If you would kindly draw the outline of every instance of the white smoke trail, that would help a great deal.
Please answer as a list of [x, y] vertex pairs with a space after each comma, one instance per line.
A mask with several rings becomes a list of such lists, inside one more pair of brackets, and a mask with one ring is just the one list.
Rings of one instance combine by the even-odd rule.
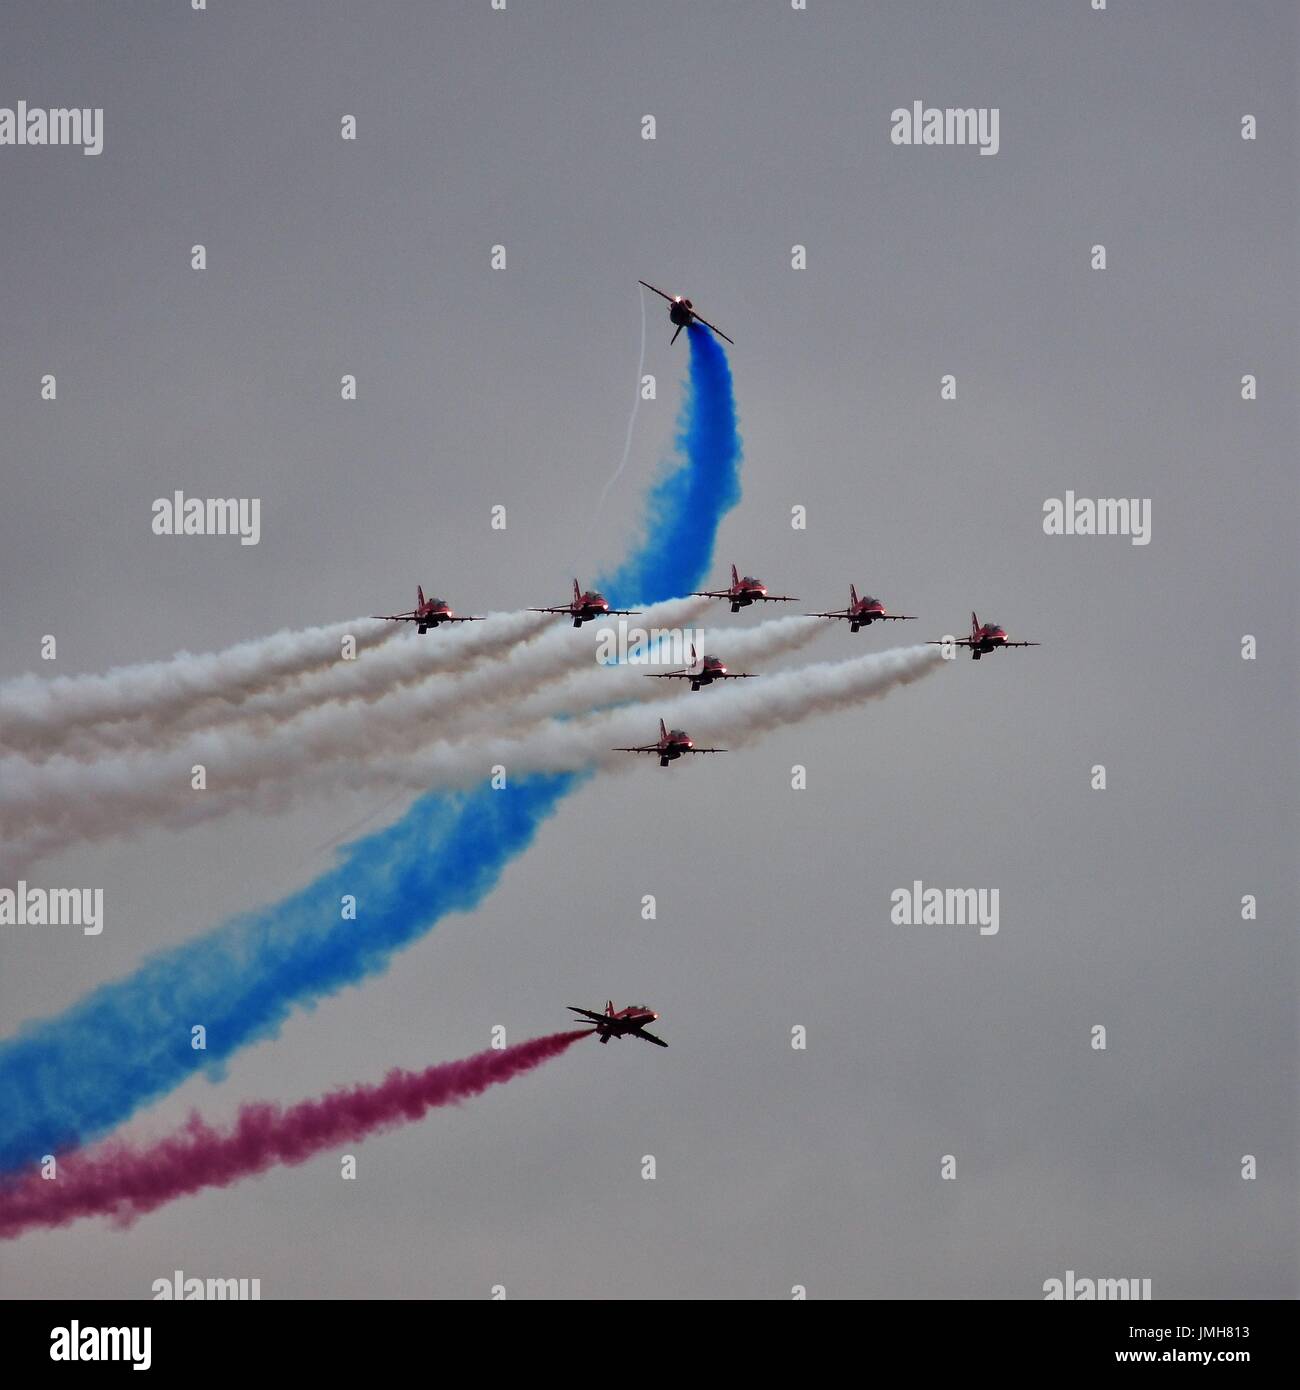
[[[116, 830], [168, 822], [198, 797], [209, 803], [208, 815], [235, 808], [264, 786], [291, 780], [331, 762], [344, 761], [349, 767], [431, 742], [441, 735], [440, 719], [459, 713], [489, 727], [499, 721], [492, 707], [559, 678], [585, 660], [599, 674], [593, 649], [603, 639], [599, 628], [576, 631], [551, 619], [552, 630], [532, 643], [519, 646], [504, 661], [476, 666], [458, 677], [445, 675], [393, 690], [369, 704], [330, 702], [308, 710], [262, 734], [251, 728], [203, 730], [164, 755], [116, 755], [87, 763], [61, 755], [37, 764], [12, 758], [0, 759], [0, 832], [17, 846], [33, 842], [33, 832], [44, 826], [69, 840], [102, 838]], [[640, 619], [646, 628], [676, 630], [705, 608], [709, 600], [691, 597], [653, 606]], [[207, 787], [197, 792], [190, 783], [193, 767], [204, 768]], [[41, 843], [58, 843], [57, 837], [40, 836]]]
[[[628, 702], [666, 701], [690, 689], [689, 680], [661, 679], [655, 674], [664, 670], [662, 663], [651, 665], [628, 663], [612, 668], [576, 670], [559, 684], [538, 691], [517, 703], [507, 713], [509, 729], [516, 730], [558, 715], [575, 714]], [[737, 673], [807, 645], [823, 631], [819, 624], [801, 615], [769, 620], [751, 628], [705, 630], [696, 643], [698, 657], [717, 653], [732, 671]], [[720, 681], [708, 689], [713, 693], [740, 682]], [[752, 673], [761, 680], [772, 673], [760, 670]]]
[[55, 738], [53, 720], [47, 736], [34, 744], [26, 738], [18, 752], [33, 761], [46, 761], [54, 755], [87, 763], [110, 753], [139, 749], [155, 750], [175, 744], [191, 733], [237, 724], [266, 731], [326, 702], [375, 700], [404, 685], [438, 675], [456, 675], [512, 649], [554, 623], [554, 618], [526, 612], [490, 614], [484, 621], [441, 630], [423, 637], [410, 630], [351, 659], [343, 660], [337, 643], [329, 660], [312, 669], [265, 682], [263, 688], [237, 698], [214, 693], [201, 685], [197, 675], [174, 689], [160, 691], [153, 703], [111, 723], [76, 724]]
[[[556, 623], [552, 616], [524, 611], [490, 614], [482, 623], [468, 624], [424, 637], [412, 631], [361, 661], [342, 663], [303, 682], [254, 697], [241, 708], [241, 721], [267, 729], [325, 702], [375, 701], [398, 687], [434, 678], [460, 675], [536, 639]], [[200, 721], [191, 727], [209, 727]]]
[[64, 677], [35, 684], [34, 677], [21, 677], [22, 691], [7, 703], [7, 687], [0, 690], [0, 748], [39, 763], [56, 755], [84, 762], [130, 748], [162, 748], [198, 730], [242, 723], [268, 728], [315, 705], [338, 699], [374, 699], [395, 687], [437, 673], [458, 673], [533, 636], [550, 621], [538, 613], [494, 613], [481, 623], [468, 623], [430, 637], [386, 630], [357, 643], [357, 657], [342, 657], [342, 637], [360, 630], [359, 624], [342, 623], [308, 634], [292, 633], [292, 651], [274, 650], [271, 666], [249, 673], [250, 658], [240, 655], [226, 667], [228, 653], [218, 652], [196, 657], [184, 653], [149, 667], [123, 667], [104, 676]]
[[[560, 714], [579, 714], [627, 702], [674, 699], [688, 683], [654, 681], [643, 664], [584, 666], [558, 681], [547, 684], [508, 707], [495, 712], [493, 721], [499, 730], [519, 731]], [[802, 648], [824, 630], [814, 621], [788, 616], [745, 629], [707, 630], [696, 635], [698, 654], [723, 652], [733, 670], [767, 661], [779, 655]], [[374, 821], [411, 792], [404, 787], [368, 813], [314, 848], [313, 854], [328, 850]], [[477, 705], [464, 713], [454, 710], [440, 721], [440, 736], [454, 738], [472, 734], [483, 722]], [[657, 667], [671, 666], [670, 653], [660, 649]]]
[[484, 777], [491, 766], [503, 766], [509, 774], [574, 771], [593, 766], [612, 768], [635, 756], [616, 751], [614, 745], [653, 744], [658, 737], [657, 720], [661, 716], [671, 729], [677, 721], [687, 722], [692, 739], [701, 746], [720, 741], [730, 750], [739, 748], [776, 729], [867, 701], [915, 681], [937, 668], [943, 659], [938, 649], [928, 646], [895, 649], [834, 663], [819, 663], [786, 671], [761, 682], [739, 683], [711, 694], [707, 701], [689, 693], [664, 703], [649, 713], [637, 707], [618, 708], [582, 720], [558, 719], [519, 736], [467, 740], [461, 744], [443, 742], [399, 762], [383, 758], [367, 769], [367, 774], [420, 787], [468, 785]]
[[106, 673], [42, 679], [29, 673], [0, 684], [0, 746], [29, 753], [54, 748], [79, 727], [147, 717], [161, 723], [200, 700], [239, 702], [281, 680], [319, 670], [339, 661], [344, 638], [354, 635], [359, 650], [381, 645], [393, 635], [389, 625], [360, 617], [347, 622], [299, 630], [286, 630], [216, 652], [196, 654], [181, 651], [169, 660], [115, 668]]
[[[89, 794], [62, 799], [57, 814], [18, 839], [6, 856], [6, 867], [47, 853], [74, 839], [103, 839], [149, 823], [186, 827], [228, 810], [278, 812], [306, 796], [320, 798], [340, 789], [367, 786], [421, 790], [467, 786], [489, 776], [494, 767], [504, 767], [508, 775], [617, 766], [635, 756], [613, 751], [616, 745], [654, 743], [657, 733], [654, 717], [635, 705], [579, 719], [558, 718], [516, 735], [483, 734], [460, 741], [430, 738], [400, 756], [358, 745], [355, 758], [297, 759], [295, 777], [258, 778], [251, 786], [225, 788], [221, 768], [215, 767], [208, 791], [190, 792], [187, 768], [173, 768], [173, 783], [144, 785], [119, 766]], [[671, 723], [686, 720], [698, 744], [720, 741], [729, 749], [738, 748], [771, 730], [876, 697], [933, 671], [942, 659], [937, 647], [901, 648], [836, 663], [819, 663], [710, 693], [708, 700], [689, 693], [664, 702], [655, 711]]]

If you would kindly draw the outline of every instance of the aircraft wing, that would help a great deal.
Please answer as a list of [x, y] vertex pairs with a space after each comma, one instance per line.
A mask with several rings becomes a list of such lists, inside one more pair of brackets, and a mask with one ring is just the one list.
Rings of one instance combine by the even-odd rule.
[[747, 596], [753, 600], [768, 601], [799, 601], [798, 597], [792, 596], [759, 594], [751, 594]]
[[696, 321], [708, 328], [718, 336], [734, 346], [734, 341], [714, 325], [703, 319], [697, 314], [694, 315]]
[[570, 1010], [595, 1022], [601, 1022], [606, 1020], [606, 1015], [601, 1014], [593, 1011], [575, 1006], [565, 1006]]
[[[560, 615], [571, 615], [575, 610], [572, 604], [559, 606], [534, 608], [524, 610], [530, 612]], [[639, 615], [642, 610], [618, 610], [610, 609], [598, 616], [632, 616]]]
[[723, 591], [696, 591], [690, 596], [708, 597], [715, 598], [730, 599], [731, 595], [731, 590]]
[[633, 1030], [633, 1035], [653, 1043], [661, 1047], [668, 1047], [668, 1044], [660, 1038], [641, 1029]]
[[997, 645], [1008, 647], [1024, 647], [1042, 645], [1038, 642], [1024, 641], [1005, 641]]
[[885, 613], [875, 613], [868, 615], [855, 615], [847, 610], [838, 612], [810, 614], [804, 615], [828, 618], [838, 618], [858, 621], [865, 625], [870, 622], [889, 621], [917, 620], [916, 615], [905, 615]]
[[681, 752], [694, 754], [723, 753], [730, 751], [722, 748], [704, 747], [691, 747], [677, 750]]
[[630, 746], [612, 748], [610, 751], [629, 751], [639, 753], [645, 753], [658, 754], [660, 751], [659, 744], [654, 745], [636, 746]]
[[733, 679], [756, 678], [757, 673], [739, 673], [727, 672], [725, 673], [716, 673], [711, 676], [712, 680], [725, 679]]
[[482, 621], [487, 620], [482, 616], [459, 616], [461, 615], [448, 616], [444, 615], [437, 618], [438, 623], [455, 622], [463, 622]]
[[410, 621], [415, 621], [418, 615], [413, 611], [391, 615], [371, 615], [372, 618], [379, 620]]
[[645, 673], [648, 678], [676, 678], [691, 679], [694, 673], [685, 670], [662, 673]]
[[972, 644], [970, 637], [964, 637], [962, 638], [952, 638], [951, 642], [943, 640], [931, 640], [924, 644], [928, 645], [938, 645], [971, 646]]
[[639, 283], [665, 299], [673, 302], [673, 296], [668, 294], [647, 282], [640, 280]]

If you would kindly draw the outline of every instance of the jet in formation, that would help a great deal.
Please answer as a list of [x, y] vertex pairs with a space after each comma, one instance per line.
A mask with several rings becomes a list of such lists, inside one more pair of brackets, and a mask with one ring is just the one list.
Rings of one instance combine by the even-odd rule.
[[[1012, 641], [1008, 639], [1005, 629], [996, 623], [980, 623], [974, 611], [971, 612], [971, 632], [969, 637], [954, 639], [954, 645], [969, 647], [973, 659], [978, 660], [984, 655], [1003, 648], [1036, 646], [1041, 643], [1030, 641]], [[945, 641], [930, 641], [928, 645], [946, 645]]]
[[618, 1038], [625, 1036], [639, 1037], [661, 1047], [668, 1047], [667, 1043], [660, 1038], [646, 1031], [644, 1025], [657, 1021], [659, 1014], [642, 1005], [630, 1005], [616, 1013], [612, 999], [607, 1004], [605, 1012], [601, 1013], [575, 1006], [565, 1006], [573, 1012], [592, 1022], [594, 1031], [600, 1038], [602, 1044], [607, 1043], [611, 1037]]
[[642, 280], [639, 283], [669, 302], [669, 321], [677, 327], [669, 344], [675, 343], [682, 329], [696, 322], [709, 329], [718, 336], [734, 346], [734, 341], [714, 325], [705, 320], [695, 311], [691, 300], [680, 295], [671, 295]]
[[482, 617], [461, 616], [456, 615], [445, 600], [437, 598], [426, 599], [421, 586], [417, 586], [417, 603], [413, 610], [393, 615], [371, 615], [376, 619], [414, 622], [418, 624], [418, 633], [423, 634], [431, 627], [435, 628], [444, 623], [483, 621]]
[[734, 562], [731, 566], [731, 584], [727, 589], [718, 591], [697, 591], [693, 596], [723, 599], [729, 602], [733, 613], [758, 601], [791, 602], [800, 601], [792, 596], [770, 595], [761, 580], [752, 576], [740, 577]]
[[611, 610], [607, 599], [596, 590], [581, 591], [577, 578], [573, 579], [573, 597], [568, 605], [530, 609], [531, 612], [564, 615], [572, 618], [574, 628], [580, 628], [584, 623], [599, 618], [622, 615], [636, 615], [640, 610]]
[[703, 748], [695, 746], [689, 735], [683, 729], [668, 730], [662, 718], [659, 720], [660, 736], [656, 743], [646, 745], [614, 748], [610, 751], [623, 751], [658, 755], [661, 767], [667, 767], [673, 761], [690, 754], [722, 753], [729, 750], [718, 748]]
[[915, 615], [902, 615], [888, 613], [881, 601], [870, 596], [858, 597], [855, 584], [850, 584], [850, 606], [846, 609], [804, 615], [819, 618], [847, 620], [851, 623], [850, 631], [855, 634], [863, 626], [869, 626], [872, 622], [887, 621], [915, 620]]
[[673, 679], [689, 679], [691, 683], [691, 690], [695, 691], [718, 680], [753, 678], [758, 673], [731, 673], [720, 658], [707, 654], [698, 659], [694, 643], [691, 647], [691, 665], [685, 669], [668, 672], [647, 673], [648, 678]]

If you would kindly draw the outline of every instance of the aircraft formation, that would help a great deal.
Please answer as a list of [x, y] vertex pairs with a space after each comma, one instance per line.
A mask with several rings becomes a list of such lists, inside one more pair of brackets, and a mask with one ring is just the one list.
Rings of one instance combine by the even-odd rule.
[[[577, 578], [573, 579], [573, 597], [569, 604], [530, 608], [524, 611], [570, 617], [575, 628], [598, 618], [639, 615], [640, 610], [612, 609], [603, 594], [593, 590], [582, 591]], [[859, 596], [855, 584], [850, 584], [848, 608], [804, 614], [811, 618], [849, 621], [851, 634], [876, 622], [917, 620], [915, 615], [889, 613], [882, 601], [869, 595]], [[691, 596], [713, 598], [728, 602], [733, 613], [759, 602], [799, 602], [795, 596], [769, 594], [766, 585], [755, 576], [741, 576], [733, 562], [729, 587], [710, 591], [694, 591]], [[415, 622], [420, 634], [446, 623], [484, 621], [484, 616], [457, 615], [445, 599], [425, 597], [422, 586], [417, 586], [417, 600], [414, 609], [395, 614], [371, 615], [378, 620]], [[953, 645], [969, 647], [975, 659], [998, 649], [1041, 645], [1036, 641], [1010, 640], [1004, 628], [997, 623], [981, 623], [972, 611], [970, 636], [951, 640]], [[707, 655], [689, 670], [662, 674], [667, 677], [690, 677], [695, 690], [717, 679], [747, 678], [757, 673], [730, 673], [718, 658]], [[943, 639], [934, 639], [928, 645], [947, 645]]]
[[[848, 607], [804, 614], [811, 619], [849, 622], [851, 634], [878, 622], [917, 620], [915, 615], [890, 613], [882, 601], [870, 595], [859, 595], [855, 583], [850, 583]], [[576, 629], [599, 618], [637, 615], [639, 610], [612, 609], [604, 595], [594, 590], [583, 590], [577, 578], [573, 579], [571, 601], [567, 604], [530, 608], [525, 611], [566, 617]], [[691, 596], [727, 601], [732, 613], [761, 602], [799, 602], [795, 596], [770, 594], [765, 583], [754, 575], [741, 575], [733, 562], [728, 587], [696, 592]], [[657, 741], [643, 745], [619, 746], [610, 751], [656, 755], [662, 768], [693, 754], [722, 753], [727, 749], [697, 747], [685, 729], [668, 729], [661, 717]], [[975, 660], [1000, 649], [1041, 645], [1032, 641], [1011, 640], [1001, 624], [980, 622], [972, 610], [969, 637], [931, 640], [927, 645], [966, 647]], [[730, 672], [721, 657], [707, 653], [700, 657], [692, 643], [690, 666], [669, 672], [649, 673], [647, 678], [689, 680], [692, 693], [719, 681], [754, 678], [760, 673]], [[446, 623], [482, 621], [482, 617], [457, 615], [443, 598], [427, 598], [419, 585], [414, 609], [398, 614], [374, 615], [379, 620], [415, 622], [420, 634]]]
[[[665, 1048], [668, 1044], [645, 1029], [660, 1016], [644, 1005], [630, 1005], [618, 1012], [610, 999], [603, 1013], [570, 1005], [569, 1009], [589, 1022], [603, 1045], [612, 1038], [638, 1037]], [[805, 614], [808, 618], [847, 623], [852, 634], [875, 623], [917, 620], [916, 615], [891, 613], [880, 599], [858, 593], [855, 582], [850, 584], [848, 607]], [[576, 629], [593, 620], [619, 616], [636, 616], [640, 611], [613, 609], [604, 595], [595, 590], [583, 590], [575, 577], [568, 604], [531, 608], [526, 611], [566, 617]], [[691, 594], [728, 603], [732, 614], [756, 604], [799, 602], [795, 596], [769, 593], [766, 584], [754, 575], [741, 575], [733, 562], [727, 587]], [[662, 768], [690, 755], [725, 753], [727, 749], [697, 746], [685, 729], [669, 729], [660, 717], [658, 740], [644, 745], [623, 746], [610, 751], [657, 756]], [[1041, 645], [1035, 641], [1011, 640], [1001, 624], [980, 621], [972, 610], [970, 633], [967, 637], [931, 640], [927, 645], [966, 647], [974, 660], [1002, 649]], [[701, 657], [692, 644], [690, 667], [668, 672], [650, 673], [648, 678], [689, 680], [693, 693], [717, 681], [755, 678], [758, 673], [730, 672], [720, 657], [706, 653]], [[416, 623], [421, 634], [444, 623], [478, 621], [482, 618], [458, 616], [444, 599], [427, 599], [419, 586], [414, 610], [375, 617]], [[699, 315], [689, 297], [667, 293], [642, 279], [639, 283], [668, 302], [670, 323], [676, 328], [669, 343], [675, 343], [683, 328], [698, 324], [734, 346], [734, 340]]]

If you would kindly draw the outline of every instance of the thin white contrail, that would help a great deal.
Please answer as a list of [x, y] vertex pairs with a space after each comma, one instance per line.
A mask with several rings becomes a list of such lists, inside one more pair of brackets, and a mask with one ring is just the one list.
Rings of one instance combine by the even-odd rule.
[[607, 495], [626, 467], [629, 458], [634, 426], [641, 397], [641, 385], [644, 373], [646, 338], [645, 288], [639, 287], [641, 318], [640, 346], [634, 403], [629, 417], [622, 457], [615, 471], [605, 483], [600, 494], [591, 525], [593, 531], [599, 523]]
[[300, 630], [286, 630], [215, 652], [196, 654], [181, 651], [168, 660], [114, 668], [106, 673], [42, 678], [28, 674], [0, 684], [0, 747], [28, 753], [56, 747], [73, 731], [87, 726], [148, 717], [162, 721], [199, 700], [239, 702], [281, 680], [325, 668], [340, 660], [344, 638], [354, 636], [360, 650], [379, 646], [393, 636], [390, 626], [365, 618]]
[[420, 635], [411, 630], [386, 643], [360, 652], [354, 659], [342, 659], [337, 646], [329, 661], [313, 669], [266, 682], [264, 688], [237, 698], [213, 693], [195, 679], [159, 693], [156, 699], [129, 719], [90, 724], [77, 722], [54, 737], [53, 720], [46, 736], [34, 744], [28, 739], [16, 751], [31, 761], [47, 761], [56, 755], [83, 763], [101, 759], [107, 754], [143, 749], [160, 750], [198, 732], [236, 725], [267, 732], [315, 707], [330, 702], [375, 700], [402, 686], [437, 676], [455, 676], [534, 638], [555, 621], [545, 615], [521, 612], [491, 614], [483, 621]]
[[[601, 628], [576, 631], [551, 619], [551, 630], [497, 662], [480, 664], [458, 676], [443, 676], [393, 689], [370, 703], [334, 701], [317, 706], [265, 731], [245, 726], [202, 730], [161, 754], [116, 754], [89, 762], [59, 755], [39, 764], [15, 758], [0, 759], [0, 834], [16, 846], [28, 843], [39, 826], [60, 830], [66, 843], [171, 821], [172, 815], [187, 812], [196, 796], [209, 803], [209, 815], [239, 807], [242, 799], [270, 785], [293, 781], [336, 761], [350, 767], [430, 743], [441, 735], [441, 721], [459, 714], [489, 729], [502, 722], [495, 706], [558, 679], [584, 661], [596, 672], [596, 650], [603, 641]], [[652, 607], [641, 618], [651, 628], [678, 629], [707, 605], [708, 600], [692, 596]], [[196, 792], [190, 779], [194, 767], [203, 767], [207, 786]]]
[[[656, 715], [686, 724], [698, 744], [717, 742], [736, 750], [768, 731], [876, 697], [933, 671], [943, 658], [936, 647], [901, 648], [836, 663], [818, 663], [711, 693], [707, 700], [690, 693], [663, 702], [651, 713], [636, 704], [582, 718], [557, 718], [517, 735], [484, 733], [458, 741], [438, 738], [436, 726], [399, 756], [383, 746], [357, 745], [355, 758], [297, 759], [296, 775], [261, 778], [249, 786], [224, 788], [221, 767], [214, 766], [207, 791], [176, 794], [175, 782], [146, 785], [120, 767], [91, 794], [62, 799], [58, 813], [18, 836], [5, 856], [6, 867], [36, 858], [75, 840], [101, 840], [147, 825], [189, 826], [229, 810], [275, 813], [308, 796], [318, 799], [339, 790], [370, 786], [419, 790], [471, 786], [500, 766], [508, 775], [616, 766], [635, 757], [613, 751], [616, 745], [653, 743], [657, 734]], [[174, 768], [176, 778], [186, 779], [188, 768]]]

